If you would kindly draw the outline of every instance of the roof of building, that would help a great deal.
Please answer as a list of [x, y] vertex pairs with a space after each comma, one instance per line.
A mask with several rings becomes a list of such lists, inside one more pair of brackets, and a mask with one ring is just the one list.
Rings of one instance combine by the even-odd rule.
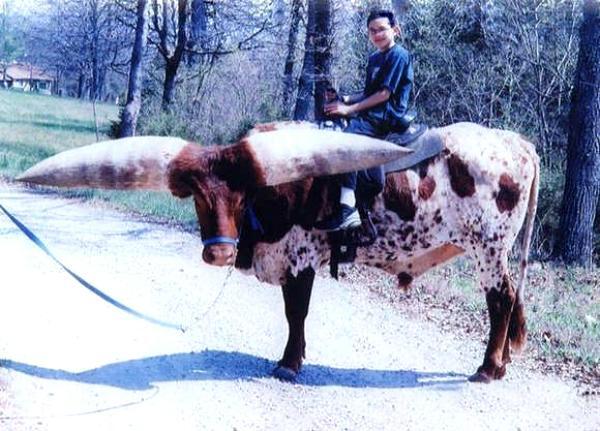
[[31, 79], [49, 81], [54, 81], [54, 77], [43, 70], [34, 66], [22, 63], [13, 63], [8, 65], [6, 69], [6, 75], [9, 81], [12, 77], [12, 80], [26, 80]]

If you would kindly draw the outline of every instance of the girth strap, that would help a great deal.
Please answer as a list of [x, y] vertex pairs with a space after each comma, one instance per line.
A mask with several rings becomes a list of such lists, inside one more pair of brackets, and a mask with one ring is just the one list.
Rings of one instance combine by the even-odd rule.
[[330, 268], [330, 274], [333, 278], [338, 279], [338, 271], [340, 263], [351, 263], [355, 260], [358, 247], [367, 247], [372, 245], [377, 238], [377, 232], [373, 223], [370, 212], [364, 205], [359, 205], [359, 211], [361, 214], [362, 225], [356, 228], [347, 230], [341, 230], [328, 233], [328, 238], [331, 249]]

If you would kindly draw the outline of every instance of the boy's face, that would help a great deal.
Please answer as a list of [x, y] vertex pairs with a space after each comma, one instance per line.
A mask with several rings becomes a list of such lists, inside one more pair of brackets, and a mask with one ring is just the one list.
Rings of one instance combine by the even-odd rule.
[[394, 38], [397, 33], [397, 27], [392, 27], [388, 18], [383, 17], [372, 20], [368, 25], [369, 39], [378, 50], [383, 51], [394, 45]]

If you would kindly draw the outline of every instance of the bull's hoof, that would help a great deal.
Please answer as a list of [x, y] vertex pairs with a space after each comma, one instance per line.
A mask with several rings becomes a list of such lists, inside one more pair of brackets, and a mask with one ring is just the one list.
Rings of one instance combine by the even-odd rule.
[[484, 372], [480, 371], [479, 371], [469, 377], [468, 381], [476, 383], [487, 383], [489, 384], [492, 380], [492, 378]]
[[493, 380], [499, 380], [503, 378], [506, 373], [506, 368], [503, 364], [503, 366], [494, 368], [491, 370], [485, 370], [482, 365], [477, 371], [477, 372], [468, 378], [469, 382], [485, 383], [489, 383]]
[[299, 373], [290, 368], [284, 366], [278, 365], [273, 371], [273, 376], [278, 379], [283, 381], [290, 382], [295, 382]]

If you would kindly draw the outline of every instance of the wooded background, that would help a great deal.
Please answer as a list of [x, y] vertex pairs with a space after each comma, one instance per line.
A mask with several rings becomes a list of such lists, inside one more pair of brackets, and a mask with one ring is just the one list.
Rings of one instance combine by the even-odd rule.
[[361, 92], [368, 54], [373, 51], [366, 34], [366, 18], [371, 8], [382, 7], [396, 10], [403, 31], [399, 41], [412, 53], [415, 65], [415, 83], [412, 102], [419, 112], [420, 121], [436, 127], [464, 120], [517, 131], [534, 141], [542, 162], [540, 199], [533, 248], [534, 257], [544, 260], [558, 258], [569, 264], [589, 266], [599, 261], [600, 247], [600, 96], [600, 0], [382, 0], [35, 0], [25, 3], [14, 0], [0, 0], [0, 73], [15, 60], [43, 68], [56, 78], [56, 95], [121, 104], [123, 114], [112, 130], [113, 137], [140, 134], [178, 135], [205, 144], [231, 143], [254, 123], [292, 118], [306, 120], [319, 119], [323, 90], [330, 82], [343, 93]]

